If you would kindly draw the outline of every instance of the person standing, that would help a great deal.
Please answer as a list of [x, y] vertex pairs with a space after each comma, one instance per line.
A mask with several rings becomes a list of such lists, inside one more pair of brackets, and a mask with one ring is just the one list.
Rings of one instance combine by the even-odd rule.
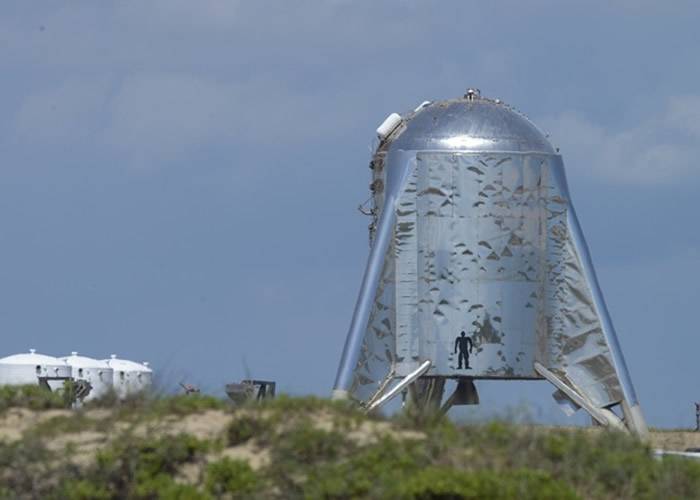
[[457, 354], [459, 351], [458, 360], [458, 369], [463, 369], [463, 360], [464, 362], [464, 369], [471, 369], [469, 362], [469, 355], [473, 350], [473, 343], [471, 338], [467, 337], [465, 332], [463, 330], [455, 341], [454, 354]]

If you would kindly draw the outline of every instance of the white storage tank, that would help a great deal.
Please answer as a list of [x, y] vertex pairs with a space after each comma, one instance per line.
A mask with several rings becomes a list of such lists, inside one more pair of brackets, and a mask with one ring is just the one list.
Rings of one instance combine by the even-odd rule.
[[28, 353], [22, 353], [0, 358], [0, 385], [30, 385], [39, 384], [39, 377], [46, 377], [50, 387], [55, 390], [63, 385], [63, 380], [71, 378], [71, 368], [66, 362], [58, 358], [53, 357], [36, 353], [35, 349], [30, 349]]
[[78, 352], [73, 351], [70, 356], [61, 358], [71, 367], [73, 379], [86, 381], [90, 384], [91, 389], [84, 401], [92, 400], [100, 397], [110, 392], [113, 386], [114, 371], [105, 360], [100, 360], [78, 355]]
[[114, 354], [107, 360], [105, 360], [109, 367], [113, 369], [113, 387], [116, 394], [121, 398], [141, 392], [151, 387], [153, 373], [147, 362], [141, 363], [117, 358]]

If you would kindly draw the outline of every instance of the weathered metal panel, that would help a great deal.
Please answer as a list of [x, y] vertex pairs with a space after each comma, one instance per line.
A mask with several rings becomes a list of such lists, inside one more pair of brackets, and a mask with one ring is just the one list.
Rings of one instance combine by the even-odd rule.
[[358, 399], [367, 400], [378, 388], [382, 381], [387, 377], [390, 366], [393, 365], [396, 340], [395, 334], [396, 328], [395, 285], [394, 258], [385, 258], [378, 289], [370, 313], [368, 326], [363, 339], [359, 358], [355, 368], [350, 392]]
[[[594, 403], [604, 406], [620, 400], [620, 391], [610, 355], [567, 223], [569, 200], [563, 197], [556, 176], [549, 175], [552, 168], [563, 168], [548, 156], [516, 153], [486, 154], [429, 152], [417, 154], [416, 168], [408, 178], [398, 202], [394, 243], [389, 258], [396, 261], [397, 375], [406, 375], [420, 359], [432, 359], [431, 376], [469, 376], [477, 378], [540, 378], [534, 369], [534, 361], [544, 362], [590, 396]], [[454, 344], [463, 330], [471, 341], [470, 370], [459, 366]]]
[[[413, 222], [405, 226], [412, 228], [417, 242], [417, 269], [413, 286], [417, 289], [417, 302], [397, 307], [397, 314], [407, 316], [414, 310], [417, 317], [413, 334], [421, 348], [415, 357], [434, 360], [431, 375], [487, 377], [536, 378], [533, 363], [536, 349], [538, 316], [542, 314], [541, 282], [543, 249], [540, 224], [542, 208], [531, 200], [539, 197], [539, 186], [533, 185], [534, 193], [523, 193], [527, 157], [516, 154], [418, 153], [416, 172], [416, 209]], [[463, 330], [473, 343], [473, 353], [469, 356], [471, 369], [459, 368], [454, 342]], [[400, 198], [402, 204], [407, 204], [411, 194], [407, 189]], [[398, 364], [397, 371], [400, 375], [407, 369]], [[404, 290], [410, 287], [405, 279]], [[404, 264], [400, 255], [398, 266]]]
[[[547, 212], [548, 272], [546, 277], [548, 358], [543, 363], [588, 397], [594, 404], [603, 407], [620, 401], [623, 396], [611, 353], [603, 331], [599, 314], [594, 304], [592, 288], [585, 275], [579, 249], [572, 238], [572, 228], [570, 224], [571, 204], [566, 187], [559, 182], [560, 176], [549, 176], [548, 181], [550, 194], [547, 198]], [[559, 163], [552, 168], [564, 168]]]
[[336, 393], [367, 400], [392, 377], [406, 376], [427, 360], [431, 362], [428, 376], [516, 379], [541, 377], [535, 369], [536, 361], [600, 409], [624, 400], [636, 431], [643, 433], [644, 424], [625, 363], [592, 266], [591, 259], [570, 199], [561, 158], [532, 123], [500, 102], [475, 97], [473, 93], [465, 99], [437, 102], [404, 117], [404, 122], [380, 144], [374, 156], [372, 186], [376, 218], [371, 251], [335, 385]]

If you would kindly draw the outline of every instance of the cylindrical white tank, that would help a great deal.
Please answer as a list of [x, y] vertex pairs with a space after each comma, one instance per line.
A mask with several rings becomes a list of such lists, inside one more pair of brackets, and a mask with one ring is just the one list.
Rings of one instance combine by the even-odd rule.
[[147, 362], [143, 364], [118, 358], [113, 354], [109, 359], [105, 360], [109, 367], [113, 369], [113, 387], [116, 394], [121, 398], [141, 392], [151, 387], [153, 373]]
[[38, 384], [40, 376], [49, 378], [49, 384], [53, 390], [62, 386], [61, 378], [67, 378], [71, 377], [71, 370], [69, 365], [63, 360], [54, 357], [35, 353], [35, 349], [30, 349], [28, 353], [17, 354], [5, 357], [0, 359], [0, 385], [27, 385]]
[[87, 382], [91, 385], [91, 389], [89, 393], [83, 400], [87, 401], [95, 399], [105, 395], [112, 389], [113, 385], [114, 370], [109, 365], [106, 361], [91, 358], [83, 356], [79, 356], [77, 352], [72, 352], [70, 356], [61, 358], [71, 367], [73, 380], [82, 380]]

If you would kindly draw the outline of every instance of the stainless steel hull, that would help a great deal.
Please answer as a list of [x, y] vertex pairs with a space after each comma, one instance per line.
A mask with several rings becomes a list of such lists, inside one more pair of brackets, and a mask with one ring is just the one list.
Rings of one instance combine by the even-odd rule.
[[559, 390], [557, 395], [596, 414], [599, 408], [614, 422], [610, 407], [636, 408], [634, 419], [626, 418], [626, 425], [641, 435], [645, 428], [636, 396], [592, 266], [591, 259], [569, 195], [562, 159], [530, 121], [498, 102], [473, 96], [464, 99], [433, 104], [406, 116], [381, 143], [372, 160], [375, 223], [371, 227], [371, 253], [335, 384], [336, 396], [349, 395], [361, 401], [377, 400], [393, 379], [404, 378], [428, 360], [431, 366], [424, 376], [449, 378], [530, 379], [556, 377], [572, 395]]

